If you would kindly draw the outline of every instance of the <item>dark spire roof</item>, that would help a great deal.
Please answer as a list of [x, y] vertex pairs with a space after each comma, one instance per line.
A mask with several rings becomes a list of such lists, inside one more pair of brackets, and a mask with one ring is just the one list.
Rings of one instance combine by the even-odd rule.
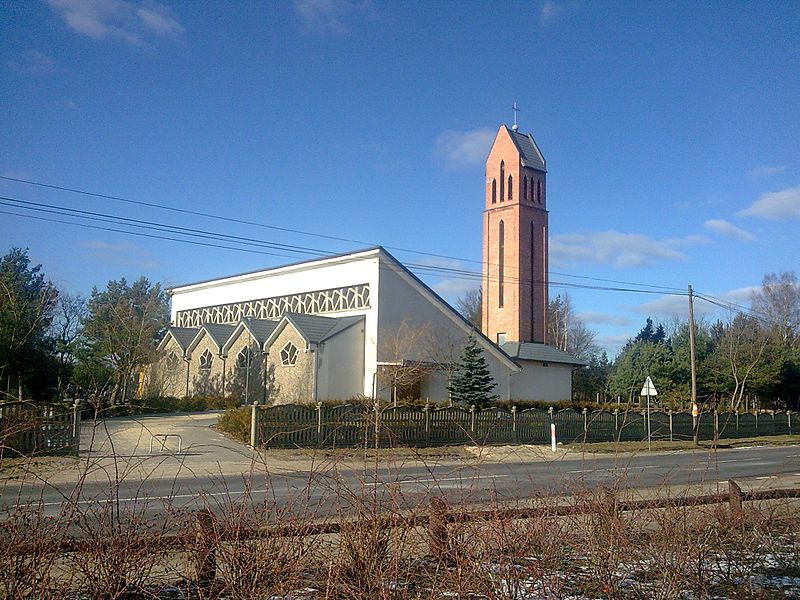
[[520, 154], [522, 166], [532, 168], [541, 171], [546, 172], [546, 162], [543, 156], [531, 134], [522, 133], [506, 127], [508, 133], [515, 144]]

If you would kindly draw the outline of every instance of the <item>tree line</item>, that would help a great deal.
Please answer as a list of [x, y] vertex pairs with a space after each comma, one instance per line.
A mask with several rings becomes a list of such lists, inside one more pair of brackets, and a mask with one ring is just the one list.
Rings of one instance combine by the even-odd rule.
[[0, 259], [0, 400], [52, 400], [57, 398], [94, 396], [113, 403], [131, 395], [130, 387], [137, 385], [139, 372], [155, 358], [156, 346], [169, 324], [168, 298], [159, 284], [151, 284], [144, 276], [130, 283], [124, 278], [109, 281], [104, 289], [93, 288], [88, 298], [59, 289], [43, 272], [41, 265], [32, 265], [27, 249], [13, 248]]
[[[695, 323], [697, 387], [698, 402], [707, 409], [738, 410], [757, 408], [800, 409], [800, 284], [794, 272], [765, 274], [760, 288], [752, 294], [749, 305], [738, 310], [729, 310], [725, 318], [710, 320], [700, 319]], [[573, 400], [584, 402], [619, 403], [628, 405], [639, 402], [639, 394], [647, 375], [652, 378], [658, 390], [658, 401], [664, 408], [685, 409], [691, 406], [691, 378], [688, 316], [668, 323], [655, 323], [649, 316], [639, 332], [630, 338], [613, 360], [596, 342], [597, 335], [576, 313], [569, 295], [565, 293], [550, 301], [548, 313], [548, 343], [588, 363], [586, 367], [576, 370], [573, 380]], [[481, 295], [478, 289], [459, 298], [457, 306], [464, 316], [480, 327]]]

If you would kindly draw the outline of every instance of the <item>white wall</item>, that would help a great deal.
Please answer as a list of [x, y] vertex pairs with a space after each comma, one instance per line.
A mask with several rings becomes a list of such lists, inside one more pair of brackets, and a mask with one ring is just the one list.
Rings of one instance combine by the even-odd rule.
[[515, 400], [534, 400], [552, 402], [571, 399], [572, 372], [573, 366], [564, 364], [550, 363], [546, 367], [540, 362], [536, 361], [518, 360], [517, 362], [523, 367], [523, 371], [511, 376], [510, 381], [511, 386], [510, 399]]
[[[420, 288], [420, 284], [392, 262], [390, 258], [385, 257], [380, 270], [378, 326], [378, 361], [392, 361], [398, 358], [386, 354], [386, 336], [392, 336], [403, 324], [409, 328], [428, 331], [428, 338], [435, 347], [432, 355], [426, 348], [420, 348], [417, 352], [411, 351], [405, 358], [415, 360], [457, 361], [470, 331], [470, 326], [453, 313], [430, 291]], [[502, 399], [509, 399], [509, 374], [517, 368], [508, 360], [503, 360], [488, 349], [484, 348], [487, 365], [497, 384], [495, 392]], [[423, 390], [423, 398], [426, 394], [431, 400], [442, 401], [449, 398], [444, 384], [434, 378]]]
[[329, 399], [340, 399], [345, 400], [363, 392], [364, 372], [364, 340], [365, 326], [364, 322], [358, 322], [335, 336], [319, 345], [316, 350], [317, 354], [318, 378], [317, 399], [321, 401]]
[[377, 311], [379, 292], [379, 250], [375, 249], [344, 256], [324, 259], [205, 282], [173, 288], [171, 300], [171, 320], [175, 322], [177, 312], [191, 309], [308, 292], [362, 284], [370, 285], [370, 307], [366, 309], [328, 313], [323, 316], [337, 317], [365, 315], [362, 355], [364, 367], [359, 393], [370, 394], [372, 387], [372, 374], [375, 370], [378, 322]]

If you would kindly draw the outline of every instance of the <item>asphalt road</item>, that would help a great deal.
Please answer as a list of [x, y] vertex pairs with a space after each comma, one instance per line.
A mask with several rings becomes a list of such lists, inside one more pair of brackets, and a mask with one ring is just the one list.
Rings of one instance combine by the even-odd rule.
[[[434, 495], [445, 496], [453, 504], [521, 499], [544, 495], [563, 495], [582, 488], [613, 485], [641, 488], [712, 486], [718, 481], [726, 488], [728, 479], [734, 479], [747, 488], [759, 488], [778, 482], [786, 486], [800, 486], [800, 446], [764, 447], [609, 456], [539, 453], [536, 458], [510, 455], [502, 459], [435, 458], [386, 462], [372, 459], [338, 461], [309, 454], [275, 460], [276, 453], [259, 454], [209, 428], [216, 420], [215, 414], [109, 420], [98, 427], [84, 424], [82, 461], [39, 479], [7, 480], [0, 484], [0, 511], [21, 503], [39, 503], [48, 515], [57, 515], [68, 502], [81, 508], [100, 507], [110, 502], [152, 516], [171, 508], [195, 508], [206, 506], [222, 511], [241, 501], [266, 501], [281, 510], [318, 514], [347, 509], [368, 501], [396, 509], [415, 505]], [[167, 448], [148, 450], [152, 433], [181, 435], [182, 451], [177, 453], [178, 437], [167, 438]]]

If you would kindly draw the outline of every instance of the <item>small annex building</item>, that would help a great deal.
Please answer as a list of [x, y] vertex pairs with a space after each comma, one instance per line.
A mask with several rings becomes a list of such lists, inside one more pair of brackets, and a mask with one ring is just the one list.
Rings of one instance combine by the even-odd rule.
[[150, 370], [149, 385], [163, 395], [236, 395], [244, 401], [300, 403], [368, 396], [384, 399], [411, 398], [446, 401], [449, 378], [470, 334], [477, 338], [497, 386], [495, 392], [501, 400], [534, 400], [550, 402], [572, 399], [572, 370], [586, 364], [546, 344], [548, 296], [548, 219], [545, 159], [532, 135], [501, 125], [487, 159], [483, 230], [482, 327], [478, 330], [387, 251], [381, 247], [183, 285], [171, 289], [171, 326], [159, 346], [162, 357]]

